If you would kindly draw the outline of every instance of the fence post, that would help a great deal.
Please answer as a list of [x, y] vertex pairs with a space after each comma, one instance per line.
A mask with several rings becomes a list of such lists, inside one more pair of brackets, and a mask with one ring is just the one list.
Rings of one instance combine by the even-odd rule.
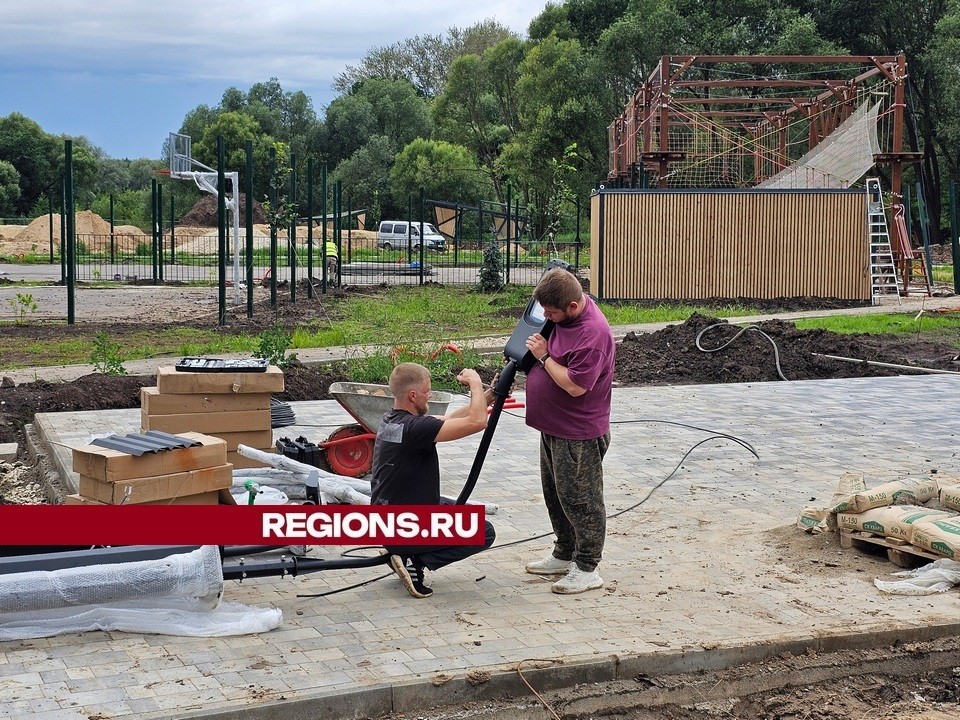
[[218, 223], [218, 317], [220, 325], [226, 325], [226, 257], [227, 253], [226, 228], [225, 177], [224, 165], [225, 161], [225, 153], [224, 140], [222, 136], [217, 137], [217, 185]]
[[324, 162], [321, 169], [321, 179], [322, 187], [321, 191], [322, 199], [322, 240], [323, 244], [322, 263], [323, 270], [321, 287], [324, 294], [327, 290], [326, 265], [327, 256], [326, 254], [327, 232], [328, 189], [327, 184], [327, 164]]
[[173, 266], [176, 262], [175, 233], [175, 196], [171, 191], [170, 202], [170, 230], [171, 234], [170, 253], [170, 262]]
[[72, 140], [68, 139], [65, 142], [65, 188], [64, 193], [67, 201], [65, 210], [67, 230], [67, 318], [68, 324], [74, 324], [75, 316], [75, 295], [76, 251], [73, 180], [73, 149]]
[[162, 185], [157, 183], [157, 211], [158, 263], [158, 277], [160, 282], [164, 283], [164, 254], [162, 232], [163, 200]]
[[314, 201], [313, 194], [313, 159], [312, 157], [307, 160], [307, 210], [306, 214], [307, 222], [307, 293], [308, 300], [314, 298], [313, 285], [313, 217], [312, 217]]
[[253, 141], [248, 139], [245, 143], [246, 164], [245, 185], [246, 199], [245, 203], [246, 257], [247, 305], [247, 317], [251, 318], [253, 314], [253, 273], [254, 251], [253, 222]]
[[504, 281], [506, 285], [510, 285], [511, 249], [511, 221], [512, 199], [512, 186], [508, 181], [506, 191], [506, 214], [505, 212], [506, 230], [505, 255], [506, 259], [505, 274]]
[[425, 219], [425, 191], [422, 185], [419, 189], [419, 229], [420, 233], [419, 252], [419, 274], [419, 285], [423, 286], [425, 274], [425, 255], [426, 247], [424, 227]]
[[48, 196], [49, 210], [48, 214], [49, 236], [49, 261], [51, 265], [54, 263], [54, 248], [53, 225], [53, 207], [52, 192], [48, 190]]
[[960, 293], [960, 236], [960, 226], [958, 226], [957, 189], [956, 181], [951, 180], [949, 184], [950, 231], [951, 235], [951, 246], [953, 263], [954, 289], [954, 293]]
[[334, 240], [339, 258], [343, 256], [342, 249], [342, 181], [338, 179], [335, 184], [335, 192], [334, 221], [335, 235]]
[[155, 177], [151, 181], [151, 261], [152, 271], [151, 275], [153, 284], [156, 285], [158, 280], [157, 257], [157, 246], [158, 242], [157, 235], [157, 181]]
[[110, 259], [111, 265], [115, 263], [115, 227], [114, 204], [114, 195], [112, 192], [109, 197], [110, 237]]
[[579, 271], [580, 263], [581, 237], [581, 207], [579, 195], [575, 195], [576, 226], [575, 251], [575, 266]]
[[67, 235], [66, 230], [66, 210], [67, 206], [66, 195], [66, 181], [64, 175], [61, 179], [60, 185], [61, 197], [60, 247], [61, 281], [66, 286], [67, 278], [67, 270], [66, 266], [67, 254], [66, 239]]
[[921, 183], [916, 182], [919, 215], [927, 279], [927, 283], [932, 286], [933, 281], [932, 276], [932, 267], [930, 247], [930, 219], [928, 213]]
[[[290, 270], [291, 275], [290, 282], [290, 297], [292, 302], [296, 302], [297, 264], [296, 239], [296, 232], [297, 214], [295, 211], [289, 228], [288, 237], [288, 247]], [[295, 209], [297, 205], [296, 198], [296, 158], [295, 154], [291, 152], [290, 157], [291, 164], [290, 177], [290, 192], [291, 202]]]
[[[270, 301], [272, 310], [277, 307], [277, 235], [275, 222], [271, 222], [270, 243]], [[277, 206], [277, 191], [275, 179], [276, 163], [276, 148], [271, 146], [269, 153], [268, 173], [269, 177], [269, 201], [272, 209], [275, 211]]]

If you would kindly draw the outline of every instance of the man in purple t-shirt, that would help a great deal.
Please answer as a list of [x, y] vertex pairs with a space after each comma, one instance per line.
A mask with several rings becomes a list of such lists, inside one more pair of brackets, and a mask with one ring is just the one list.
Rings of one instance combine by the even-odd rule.
[[540, 453], [541, 479], [545, 503], [556, 538], [552, 554], [545, 559], [527, 564], [525, 570], [532, 574], [564, 576], [550, 586], [554, 593], [573, 594], [603, 587], [603, 581], [597, 571], [605, 538], [605, 509], [603, 491], [602, 461], [610, 442], [609, 424], [615, 359], [615, 343], [609, 324], [592, 299], [585, 295], [576, 276], [564, 269], [556, 268], [545, 273], [532, 295], [542, 305], [544, 317], [556, 324], [547, 340], [537, 333], [528, 338], [526, 346], [539, 363], [528, 372], [525, 389], [526, 405], [526, 424], [541, 432]]

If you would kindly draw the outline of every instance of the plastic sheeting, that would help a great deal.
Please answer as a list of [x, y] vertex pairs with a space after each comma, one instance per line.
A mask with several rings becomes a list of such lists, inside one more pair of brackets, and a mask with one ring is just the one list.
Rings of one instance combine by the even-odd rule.
[[180, 600], [180, 607], [196, 610], [216, 607], [223, 589], [223, 580], [218, 548], [214, 546], [203, 546], [197, 550], [187, 553], [171, 555], [163, 559], [83, 566], [52, 571], [36, 571], [0, 576], [0, 613], [43, 610], [83, 605], [107, 604], [136, 600], [150, 600], [158, 602], [165, 599]]
[[875, 579], [874, 584], [880, 590], [891, 594], [908, 595], [923, 595], [941, 593], [960, 583], [960, 563], [951, 559], [943, 558], [918, 568], [894, 573], [893, 576], [905, 578], [898, 581], [886, 581]]
[[280, 609], [251, 607], [236, 603], [220, 601], [223, 590], [223, 577], [218, 547], [204, 546], [192, 552], [172, 555], [159, 560], [94, 565], [51, 571], [37, 571], [0, 576], [0, 640], [15, 640], [97, 630], [207, 637], [266, 632], [281, 625], [282, 615]]

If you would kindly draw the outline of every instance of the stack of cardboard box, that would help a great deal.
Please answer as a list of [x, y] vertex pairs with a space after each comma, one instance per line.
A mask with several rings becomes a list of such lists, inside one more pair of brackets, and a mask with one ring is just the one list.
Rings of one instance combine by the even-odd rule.
[[284, 374], [278, 367], [270, 365], [264, 372], [189, 372], [177, 371], [174, 366], [163, 366], [158, 369], [157, 386], [144, 388], [141, 392], [141, 431], [157, 430], [177, 434], [194, 431], [221, 438], [226, 442], [227, 461], [237, 468], [258, 467], [262, 464], [239, 455], [236, 448], [241, 444], [268, 452], [275, 452], [271, 422], [270, 396], [284, 390]]
[[138, 456], [96, 445], [73, 447], [73, 470], [79, 474], [79, 493], [65, 498], [65, 504], [75, 505], [94, 504], [216, 504], [233, 502], [228, 492], [232, 485], [232, 467], [227, 461], [226, 442], [219, 438], [187, 431], [178, 435], [199, 444], [191, 446], [146, 453]]

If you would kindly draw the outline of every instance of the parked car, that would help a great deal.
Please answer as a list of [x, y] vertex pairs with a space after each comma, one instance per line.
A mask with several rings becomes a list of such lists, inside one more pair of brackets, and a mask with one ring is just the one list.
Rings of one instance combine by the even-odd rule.
[[[409, 223], [410, 227], [408, 232], [408, 221], [388, 221], [380, 222], [377, 235], [377, 247], [385, 249], [399, 248], [404, 249], [408, 247], [417, 250], [421, 247], [420, 223]], [[446, 250], [445, 239], [433, 224], [423, 223], [424, 235], [422, 243], [426, 249], [442, 252]]]

